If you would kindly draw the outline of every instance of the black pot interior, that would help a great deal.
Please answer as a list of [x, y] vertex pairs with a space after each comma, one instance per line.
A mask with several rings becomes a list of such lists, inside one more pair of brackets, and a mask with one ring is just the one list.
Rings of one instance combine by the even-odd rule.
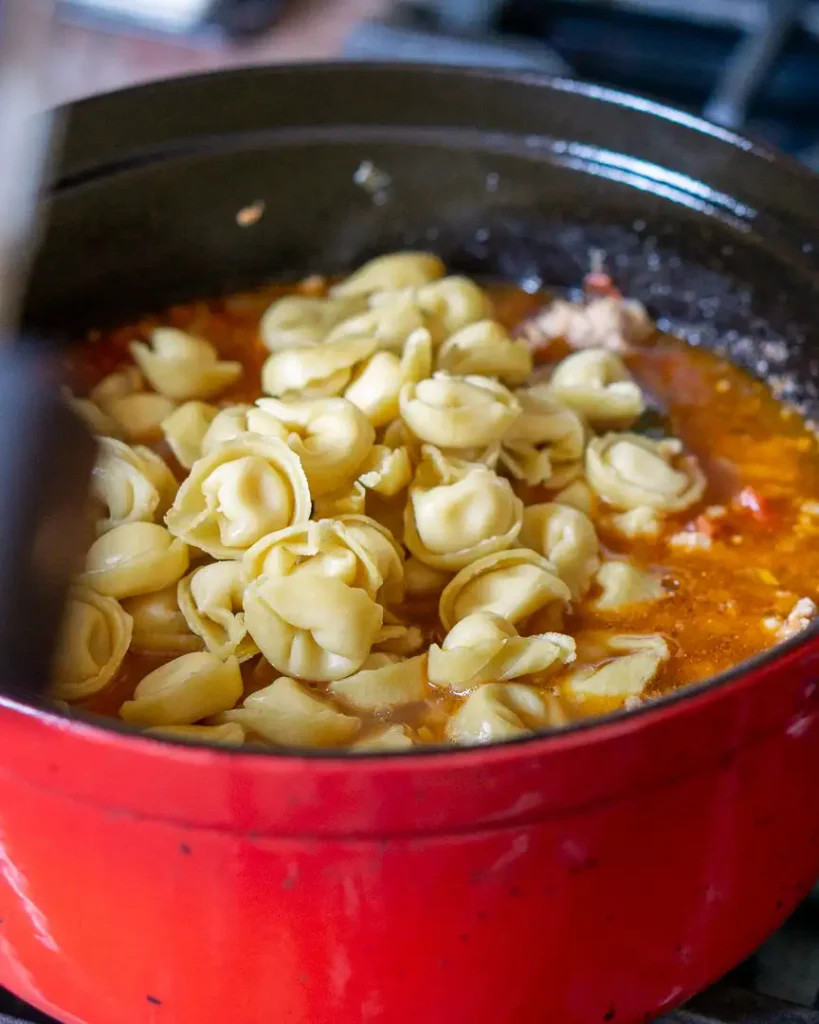
[[[697, 343], [724, 349], [733, 359], [761, 376], [778, 376], [785, 396], [819, 413], [819, 183], [812, 175], [770, 151], [666, 108], [589, 86], [546, 78], [399, 66], [321, 65], [290, 68], [262, 68], [166, 82], [86, 101], [70, 110], [64, 150], [28, 295], [27, 321], [35, 331], [66, 336], [186, 299], [213, 295], [272, 279], [343, 270], [379, 251], [411, 246], [434, 249], [457, 270], [567, 288], [575, 287], [588, 267], [589, 249], [602, 248], [623, 292], [644, 301], [659, 321]], [[252, 227], [240, 227], [235, 216], [247, 203], [264, 202], [264, 216]]]
[[[65, 146], [48, 207], [46, 231], [30, 284], [25, 318], [32, 333], [66, 338], [178, 302], [314, 272], [340, 272], [379, 252], [416, 246], [438, 251], [456, 271], [565, 289], [575, 288], [588, 268], [590, 249], [602, 249], [623, 292], [644, 302], [661, 324], [696, 343], [720, 350], [759, 376], [775, 379], [782, 394], [819, 419], [819, 179], [763, 147], [654, 104], [593, 87], [539, 77], [394, 66], [327, 65], [249, 70], [167, 82], [85, 101], [68, 112]], [[264, 203], [264, 215], [250, 227], [239, 226], [236, 213], [251, 203]]]

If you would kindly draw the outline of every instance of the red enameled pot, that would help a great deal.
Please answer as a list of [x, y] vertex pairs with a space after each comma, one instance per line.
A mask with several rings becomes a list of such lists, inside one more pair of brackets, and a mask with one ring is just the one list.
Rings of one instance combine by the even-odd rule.
[[[559, 733], [494, 747], [394, 756], [298, 755], [202, 749], [7, 701], [0, 706], [0, 983], [62, 1021], [89, 1024], [262, 1024], [525, 1024], [647, 1021], [684, 1000], [750, 953], [804, 896], [819, 873], [819, 640], [813, 630], [727, 675], [637, 711]], [[75, 108], [28, 304], [31, 327], [66, 330], [278, 275], [340, 270], [380, 249], [425, 244], [465, 271], [576, 285], [591, 247], [605, 248], [623, 290], [644, 300], [667, 324], [703, 344], [723, 343], [750, 368], [787, 378], [794, 397], [816, 410], [818, 184], [809, 174], [754, 143], [646, 101], [566, 81], [421, 68], [328, 66], [256, 70], [164, 83], [86, 102]], [[355, 170], [367, 159], [383, 172], [377, 193], [356, 184]], [[261, 199], [266, 215], [250, 229], [236, 223], [236, 210]]]

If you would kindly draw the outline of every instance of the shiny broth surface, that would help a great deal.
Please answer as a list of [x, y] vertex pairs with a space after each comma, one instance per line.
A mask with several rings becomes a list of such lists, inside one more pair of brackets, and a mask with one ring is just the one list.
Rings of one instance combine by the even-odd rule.
[[[617, 510], [594, 494], [590, 510], [602, 562], [622, 560], [650, 575], [662, 596], [607, 609], [597, 607], [602, 586], [595, 576], [584, 595], [572, 598], [558, 615], [551, 604], [516, 624], [521, 636], [558, 631], [576, 641], [574, 661], [512, 679], [541, 691], [547, 701], [545, 713], [512, 710], [525, 729], [557, 727], [574, 719], [633, 704], [721, 672], [789, 635], [812, 618], [819, 587], [819, 456], [816, 437], [797, 413], [778, 402], [768, 387], [716, 356], [651, 329], [625, 345], [618, 354], [646, 397], [648, 408], [629, 429], [649, 438], [667, 434], [680, 439], [706, 476], [705, 492], [688, 507], [661, 515], [657, 535], [626, 536], [616, 525]], [[221, 360], [240, 362], [243, 375], [207, 400], [220, 408], [262, 397], [261, 369], [270, 355], [260, 336], [260, 319], [270, 304], [286, 295], [326, 296], [329, 283], [315, 277], [292, 287], [271, 286], [252, 293], [178, 306], [107, 332], [94, 332], [70, 356], [69, 376], [74, 394], [84, 397], [108, 375], [133, 362], [128, 345], [135, 340], [149, 341], [156, 326], [174, 327], [211, 343]], [[328, 680], [304, 679], [302, 688], [361, 724], [345, 739], [343, 730], [317, 742], [340, 747], [373, 737], [373, 749], [391, 748], [391, 741], [379, 741], [385, 727], [398, 725], [406, 743], [476, 742], [506, 737], [491, 732], [461, 739], [447, 731], [449, 720], [471, 693], [423, 682], [423, 698], [377, 708], [355, 707], [334, 695]], [[615, 656], [604, 644], [611, 635], [662, 636], [667, 655], [644, 687], [635, 693], [577, 692], [565, 683], [581, 666], [600, 667]], [[554, 329], [539, 337], [521, 329], [550, 302], [545, 295], [530, 295], [509, 284], [485, 286], [497, 321], [514, 337], [526, 334], [534, 350], [535, 376], [545, 381], [547, 369], [574, 350]], [[116, 715], [145, 676], [177, 655], [133, 650], [133, 645], [103, 688], [70, 704], [105, 715]], [[447, 636], [439, 616], [440, 590], [430, 595], [409, 595], [391, 610], [405, 625], [422, 628], [425, 642], [416, 657]], [[286, 674], [258, 654], [241, 662], [242, 699]], [[550, 481], [533, 485], [512, 477], [512, 488], [527, 506], [556, 499]], [[165, 461], [178, 481], [187, 475], [160, 434], [145, 443]], [[275, 742], [248, 719], [242, 721], [245, 741]], [[386, 500], [368, 491], [365, 512], [387, 521], [373, 511]], [[145, 720], [144, 725], [188, 725], [184, 713], [175, 721]], [[196, 721], [225, 724], [231, 716], [210, 714]], [[201, 553], [191, 560], [190, 570], [208, 561]], [[194, 636], [190, 650], [204, 649]]]

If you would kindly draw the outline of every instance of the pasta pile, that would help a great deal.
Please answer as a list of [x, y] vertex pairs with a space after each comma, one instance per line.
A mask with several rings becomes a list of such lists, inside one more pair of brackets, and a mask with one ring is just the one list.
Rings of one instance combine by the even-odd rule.
[[[320, 297], [288, 296], [269, 306], [258, 327], [269, 354], [261, 374], [263, 395], [253, 404], [219, 404], [218, 396], [243, 375], [242, 364], [221, 360], [213, 344], [172, 328], [155, 329], [149, 343], [132, 342], [133, 363], [105, 378], [86, 398], [68, 398], [101, 439], [92, 492], [97, 536], [72, 593], [55, 672], [54, 696], [66, 702], [85, 701], [114, 681], [129, 651], [156, 656], [156, 663], [118, 710], [122, 719], [156, 733], [206, 741], [398, 751], [437, 739], [465, 745], [506, 740], [565, 723], [564, 701], [608, 700], [613, 706], [638, 699], [671, 654], [664, 636], [600, 634], [580, 645], [563, 629], [573, 604], [595, 592], [597, 606], [610, 609], [663, 598], [662, 585], [650, 572], [602, 553], [594, 518], [604, 514], [624, 536], [653, 535], [665, 517], [699, 501], [706, 482], [694, 458], [674, 439], [653, 440], [627, 431], [644, 410], [643, 396], [617, 353], [604, 347], [580, 348], [547, 372], [533, 371], [532, 350], [493, 319], [492, 303], [477, 283], [448, 275], [437, 256], [398, 252], [372, 261]], [[187, 474], [181, 482], [162, 450]]]

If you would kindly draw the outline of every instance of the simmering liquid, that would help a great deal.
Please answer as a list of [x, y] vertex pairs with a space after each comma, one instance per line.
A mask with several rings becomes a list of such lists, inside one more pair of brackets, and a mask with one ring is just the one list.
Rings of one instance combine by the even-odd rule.
[[[660, 633], [667, 638], [672, 653], [646, 691], [650, 697], [712, 676], [775, 644], [787, 617], [799, 599], [819, 596], [819, 445], [800, 415], [777, 401], [769, 388], [719, 357], [657, 333], [649, 341], [623, 356], [631, 373], [660, 409], [666, 431], [681, 439], [697, 457], [708, 481], [704, 499], [685, 512], [667, 517], [657, 538], [626, 538], [607, 526], [607, 518], [593, 516], [605, 554], [627, 556], [632, 563], [652, 570], [662, 581], [667, 594], [662, 600], [610, 611], [595, 608], [596, 590], [572, 606], [561, 627], [578, 643], [578, 663], [582, 664], [586, 647], [593, 650], [596, 631], [639, 634]], [[326, 284], [319, 278], [293, 288], [267, 287], [256, 292], [180, 306], [105, 333], [95, 332], [70, 355], [70, 381], [80, 395], [130, 358], [127, 344], [160, 325], [172, 325], [209, 340], [223, 358], [241, 361], [246, 371], [241, 381], [219, 396], [219, 405], [253, 401], [261, 395], [260, 370], [268, 354], [257, 335], [260, 316], [273, 299], [291, 293], [324, 295]], [[113, 682], [81, 707], [114, 716], [142, 677], [169, 658], [129, 653]], [[426, 740], [441, 741], [446, 716], [461, 699], [431, 688], [428, 701], [393, 712], [389, 721], [410, 722]], [[530, 295], [510, 285], [488, 286], [499, 321], [512, 330], [544, 304], [544, 295]], [[566, 720], [610, 710], [623, 702], [609, 698], [576, 702], [561, 692], [559, 675], [550, 674], [547, 687], [560, 703]], [[414, 602], [400, 610], [408, 621], [428, 628], [438, 642], [445, 633], [438, 623], [437, 598]], [[265, 686], [278, 674], [257, 657], [241, 666], [247, 693]], [[549, 363], [565, 356], [569, 349], [560, 340], [538, 352], [538, 360]], [[708, 537], [709, 545], [669, 544], [669, 538], [680, 533]], [[154, 445], [181, 480], [185, 475], [164, 443]], [[538, 489], [517, 489], [527, 504], [550, 499]], [[548, 627], [535, 618], [526, 625], [530, 633]]]

